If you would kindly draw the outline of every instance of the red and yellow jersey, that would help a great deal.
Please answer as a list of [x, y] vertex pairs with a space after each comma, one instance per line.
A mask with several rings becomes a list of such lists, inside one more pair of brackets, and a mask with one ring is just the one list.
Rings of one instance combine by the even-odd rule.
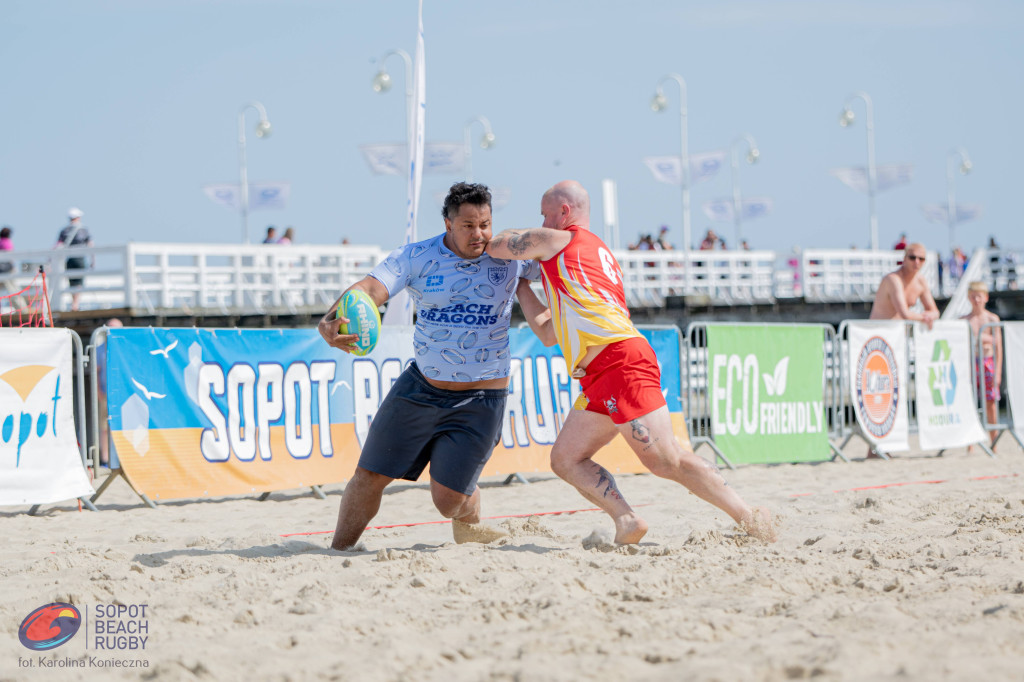
[[544, 285], [555, 333], [570, 372], [574, 370], [589, 348], [641, 336], [632, 323], [625, 299], [621, 268], [603, 241], [591, 232], [574, 225], [565, 230], [573, 235], [570, 243], [552, 258], [540, 262], [544, 278]]

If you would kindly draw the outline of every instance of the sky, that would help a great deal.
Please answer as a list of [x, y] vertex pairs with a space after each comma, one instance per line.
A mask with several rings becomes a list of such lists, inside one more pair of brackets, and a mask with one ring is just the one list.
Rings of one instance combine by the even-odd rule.
[[[849, 95], [862, 90], [873, 100], [877, 164], [913, 163], [913, 181], [877, 195], [880, 246], [888, 249], [901, 233], [947, 253], [949, 228], [926, 220], [920, 205], [946, 201], [946, 163], [951, 149], [966, 148], [974, 169], [954, 179], [957, 202], [983, 205], [981, 218], [957, 226], [956, 243], [969, 250], [994, 237], [1001, 246], [1024, 247], [1015, 197], [1022, 186], [1024, 154], [1019, 118], [1023, 109], [1024, 3], [1007, 0], [515, 0], [424, 0], [427, 142], [462, 142], [466, 122], [481, 114], [491, 121], [497, 144], [472, 150], [473, 179], [509, 192], [509, 203], [493, 213], [495, 230], [540, 226], [539, 198], [555, 181], [577, 179], [591, 192], [593, 229], [603, 234], [602, 179], [617, 182], [620, 230], [624, 243], [667, 224], [674, 243], [682, 243], [680, 187], [656, 182], [642, 159], [680, 153], [680, 94], [675, 82], [664, 85], [668, 108], [655, 114], [649, 104], [660, 79], [674, 72], [686, 81], [690, 152], [725, 150], [743, 133], [755, 137], [761, 160], [738, 168], [743, 195], [771, 197], [773, 213], [744, 223], [743, 232], [755, 249], [868, 247], [869, 200], [827, 173], [831, 168], [866, 165], [865, 107], [854, 101], [855, 124], [840, 128], [839, 115]], [[405, 234], [406, 186], [404, 177], [372, 174], [358, 147], [405, 140], [404, 65], [394, 57], [385, 61], [396, 87], [380, 94], [370, 88], [384, 53], [395, 48], [415, 53], [417, 0], [4, 0], [0, 6], [0, 225], [10, 225], [17, 249], [50, 248], [73, 205], [80, 208], [97, 246], [135, 242], [241, 243], [241, 215], [205, 197], [203, 185], [239, 181], [238, 113], [251, 100], [264, 104], [274, 133], [257, 140], [253, 111], [246, 118], [249, 181], [289, 181], [292, 192], [286, 209], [252, 211], [247, 233], [260, 242], [267, 225], [293, 226], [297, 243], [400, 245]], [[709, 221], [700, 208], [706, 200], [732, 196], [729, 166], [690, 190], [693, 245], [711, 227], [734, 245], [734, 225]], [[463, 177], [424, 175], [418, 237], [427, 238], [445, 229], [436, 196]]]

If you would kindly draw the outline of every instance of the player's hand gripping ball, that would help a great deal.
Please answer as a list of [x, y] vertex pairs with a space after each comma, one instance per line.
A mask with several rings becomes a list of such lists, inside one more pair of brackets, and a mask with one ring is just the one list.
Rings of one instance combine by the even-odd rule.
[[341, 324], [339, 330], [341, 334], [357, 334], [356, 349], [351, 352], [358, 356], [364, 356], [371, 352], [376, 345], [380, 334], [381, 322], [380, 316], [377, 306], [368, 294], [358, 289], [352, 289], [345, 293], [338, 305], [336, 316], [347, 318], [350, 322]]

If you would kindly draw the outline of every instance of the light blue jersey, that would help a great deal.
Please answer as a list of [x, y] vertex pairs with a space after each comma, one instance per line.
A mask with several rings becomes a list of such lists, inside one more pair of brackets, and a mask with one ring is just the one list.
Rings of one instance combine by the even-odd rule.
[[405, 287], [415, 301], [417, 316], [414, 335], [414, 345], [417, 365], [425, 377], [444, 381], [466, 382], [507, 377], [510, 372], [509, 326], [514, 294], [520, 278], [536, 280], [541, 271], [535, 261], [499, 260], [485, 254], [474, 260], [464, 260], [445, 247], [442, 234], [430, 239], [399, 247], [368, 274], [382, 283], [391, 298]]

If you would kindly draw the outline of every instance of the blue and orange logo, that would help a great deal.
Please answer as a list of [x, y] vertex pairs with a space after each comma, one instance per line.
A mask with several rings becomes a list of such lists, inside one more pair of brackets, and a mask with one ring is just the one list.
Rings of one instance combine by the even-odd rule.
[[18, 631], [19, 639], [26, 648], [36, 651], [47, 651], [58, 647], [70, 640], [79, 630], [82, 620], [81, 612], [72, 604], [56, 602], [35, 609], [24, 619]]

